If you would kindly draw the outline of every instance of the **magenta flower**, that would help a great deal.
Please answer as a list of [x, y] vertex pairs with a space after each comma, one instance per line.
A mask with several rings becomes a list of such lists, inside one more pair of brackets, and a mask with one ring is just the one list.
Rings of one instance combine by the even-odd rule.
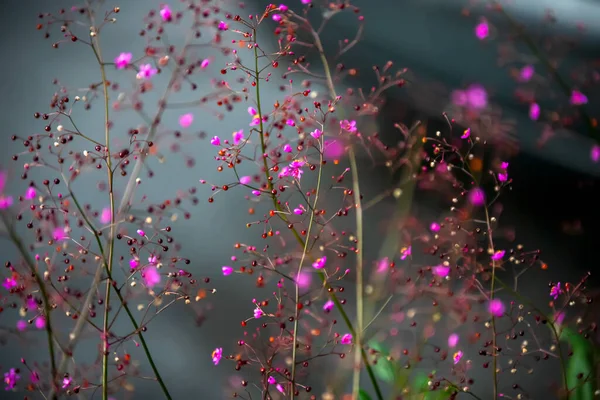
[[279, 179], [280, 178], [291, 176], [299, 182], [303, 173], [302, 166], [304, 166], [305, 162], [301, 160], [295, 160], [287, 166], [283, 168], [279, 175]]
[[73, 379], [71, 377], [67, 376], [63, 378], [62, 385], [62, 389], [66, 389], [67, 387], [71, 386]]
[[11, 276], [4, 279], [3, 286], [8, 290], [10, 290], [17, 287], [18, 285], [16, 278]]
[[408, 246], [408, 247], [401, 249], [401, 260], [405, 260], [407, 258], [412, 255], [412, 246]]
[[203, 69], [207, 68], [210, 64], [210, 59], [204, 59], [201, 63], [200, 67]]
[[531, 65], [525, 65], [520, 71], [520, 77], [521, 81], [525, 82], [529, 81], [533, 77], [535, 70], [533, 66]]
[[468, 87], [466, 91], [467, 103], [471, 108], [479, 110], [485, 108], [487, 105], [488, 101], [487, 97], [487, 93], [483, 86], [475, 84]]
[[256, 307], [253, 313], [254, 314], [254, 318], [258, 319], [262, 317], [264, 314], [264, 312], [258, 307]]
[[294, 208], [293, 212], [297, 215], [303, 215], [305, 211], [305, 210], [304, 206], [300, 205], [299, 206], [298, 208]]
[[36, 195], [36, 191], [35, 188], [30, 186], [26, 191], [25, 195], [25, 199], [28, 200], [32, 200], [34, 199]]
[[22, 332], [26, 330], [28, 325], [27, 321], [23, 320], [18, 320], [16, 324], [16, 327], [19, 332]]
[[311, 0], [301, 0], [302, 4], [305, 4], [306, 5], [311, 3], [313, 1]]
[[272, 17], [273, 21], [278, 22], [280, 22], [282, 20], [282, 16], [279, 14], [274, 14]]
[[240, 144], [244, 139], [244, 134], [243, 129], [238, 130], [240, 131], [233, 132], [233, 142], [236, 146]]
[[276, 380], [273, 376], [269, 376], [267, 382], [271, 385], [276, 384]]
[[485, 204], [485, 194], [481, 188], [474, 188], [469, 192], [468, 197], [468, 201], [474, 206], [481, 206]]
[[232, 274], [234, 270], [231, 266], [223, 266], [222, 268], [222, 272], [224, 276], [228, 276]]
[[137, 234], [141, 236], [145, 236], [145, 233], [142, 229], [138, 229], [137, 232]]
[[16, 386], [17, 381], [20, 380], [20, 376], [17, 372], [15, 368], [11, 368], [9, 371], [4, 374], [4, 382], [6, 385], [5, 390], [11, 390], [15, 388]]
[[488, 310], [492, 315], [496, 317], [500, 317], [504, 314], [505, 308], [505, 307], [502, 301], [498, 299], [494, 299], [489, 302], [488, 306]]
[[145, 79], [143, 80], [149, 79], [153, 76], [158, 72], [156, 68], [155, 68], [150, 64], [143, 64], [141, 65], [140, 65], [138, 74], [135, 76], [139, 79]]
[[161, 279], [161, 276], [156, 267], [152, 265], [143, 269], [142, 275], [144, 282], [146, 286], [151, 288], [155, 286], [160, 283]]
[[160, 12], [161, 18], [162, 16], [163, 21], [167, 22], [171, 21], [172, 17], [172, 12], [169, 6], [168, 5], [164, 5], [161, 9]]
[[286, 153], [291, 153], [293, 151], [291, 145], [289, 144], [285, 144], [282, 148], [282, 150]]
[[252, 118], [250, 125], [251, 126], [256, 126], [260, 124], [261, 120], [261, 116], [259, 115], [257, 110], [252, 107], [248, 107], [247, 112], [248, 110], [248, 112]]
[[107, 224], [111, 222], [111, 218], [112, 216], [110, 207], [104, 207], [102, 211], [100, 217], [100, 222], [103, 224]]
[[276, 388], [280, 393], [285, 394], [285, 390], [281, 384], [277, 384], [276, 387]]
[[279, 7], [280, 12], [285, 12], [289, 9], [286, 5], [282, 4], [280, 4]]
[[240, 177], [240, 184], [247, 185], [250, 183], [251, 183], [252, 179], [250, 176], [244, 176]]
[[588, 98], [581, 92], [576, 90], [572, 90], [570, 101], [572, 105], [582, 105], [587, 103], [588, 102]]
[[559, 281], [557, 284], [552, 286], [550, 291], [550, 295], [555, 301], [559, 296], [559, 295], [563, 293], [563, 291], [561, 287], [561, 283]]
[[448, 346], [451, 348], [456, 347], [459, 341], [459, 337], [457, 334], [453, 333], [448, 338]]
[[117, 69], [123, 69], [127, 67], [130, 63], [132, 59], [132, 53], [128, 53], [122, 52], [124, 53], [120, 53], [115, 59], [114, 61]]
[[296, 282], [300, 288], [309, 288], [312, 281], [312, 275], [309, 273], [303, 271], [297, 276]]
[[310, 132], [310, 134], [313, 138], [318, 139], [322, 136], [323, 132], [321, 130], [317, 129], [313, 130], [315, 131]]
[[292, 126], [292, 127], [296, 125], [294, 120], [292, 119], [288, 119], [287, 118], [286, 123], [288, 126]]
[[323, 306], [323, 310], [328, 313], [329, 312], [331, 312], [334, 307], [335, 304], [334, 303], [332, 300], [328, 300]]
[[215, 146], [220, 146], [221, 144], [220, 138], [218, 136], [214, 136], [211, 140], [210, 143]]
[[350, 121], [346, 120], [342, 120], [341, 122], [340, 120], [340, 125], [341, 129], [345, 130], [349, 132], [353, 133], [357, 132], [356, 121], [354, 120]]
[[348, 333], [347, 333], [343, 335], [340, 341], [341, 344], [348, 345], [352, 343], [353, 338], [352, 334]]
[[187, 128], [193, 123], [194, 117], [192, 113], [188, 113], [183, 115], [179, 117], [179, 123], [182, 128]]
[[215, 366], [218, 365], [222, 357], [222, 352], [223, 352], [222, 348], [216, 348], [212, 353], [211, 358], [212, 356], [212, 362], [213, 362]]
[[221, 21], [220, 21], [218, 25], [218, 29], [222, 31], [224, 31], [228, 30], [228, 26], [225, 22]]
[[497, 250], [491, 257], [491, 259], [495, 261], [501, 261], [504, 256], [506, 252], [505, 250]]
[[430, 224], [430, 230], [433, 232], [439, 232], [441, 228], [440, 224], [436, 222], [434, 222]]
[[459, 363], [462, 358], [464, 354], [463, 352], [459, 350], [455, 354], [454, 352], [453, 358], [453, 362], [455, 365]]
[[4, 171], [0, 171], [0, 210], [9, 208], [13, 203], [13, 198], [10, 196], [4, 196], [3, 193], [6, 183], [7, 177], [5, 172]]
[[466, 128], [461, 136], [461, 139], [465, 139], [469, 138], [471, 133], [471, 129], [469, 128], [467, 128], [467, 130]]
[[40, 379], [39, 375], [37, 371], [32, 371], [30, 374], [30, 379], [31, 383], [35, 384], [39, 383]]
[[590, 157], [592, 161], [596, 163], [599, 161], [600, 161], [600, 146], [598, 145], [594, 145], [591, 150], [590, 153]]
[[39, 317], [35, 318], [35, 327], [40, 330], [45, 329], [46, 325], [46, 318], [43, 316], [37, 316]]
[[448, 276], [450, 271], [450, 267], [448, 266], [439, 265], [432, 268], [432, 270], [433, 274], [441, 278], [444, 278]]
[[67, 234], [65, 232], [65, 228], [63, 227], [58, 227], [54, 229], [52, 235], [53, 240], [57, 241], [62, 240], [66, 240], [69, 238]]
[[261, 195], [261, 192], [258, 190], [252, 190], [251, 194], [252, 192], [252, 194], [257, 197]]
[[324, 268], [328, 257], [324, 256], [320, 258], [319, 258], [312, 264], [313, 268], [317, 269], [321, 269]]
[[129, 262], [130, 268], [132, 270], [136, 269], [139, 265], [139, 260], [135, 258], [131, 258]]
[[488, 37], [489, 35], [489, 26], [486, 20], [483, 21], [476, 25], [475, 29], [475, 33], [476, 37], [480, 40], [482, 40]]
[[536, 103], [532, 103], [530, 106], [529, 112], [529, 116], [531, 120], [537, 121], [539, 119], [540, 113], [541, 110], [539, 105]]

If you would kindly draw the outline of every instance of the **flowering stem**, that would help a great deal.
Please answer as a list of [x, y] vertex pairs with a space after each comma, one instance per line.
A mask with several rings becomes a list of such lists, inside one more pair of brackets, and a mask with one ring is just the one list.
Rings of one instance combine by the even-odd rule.
[[[495, 315], [493, 312], [491, 321], [492, 329], [492, 350], [493, 382], [493, 391], [494, 399], [498, 399], [497, 354], [497, 345], [496, 320]], [[492, 256], [494, 253], [494, 245], [489, 213], [487, 205], [484, 206], [486, 221], [488, 239]], [[494, 257], [492, 257], [492, 271], [490, 291], [490, 302], [494, 299], [495, 294], [496, 272], [496, 261]]]
[[[57, 372], [55, 357], [53, 333], [50, 314], [52, 307], [50, 304], [50, 299], [46, 290], [45, 284], [28, 252], [14, 228], [7, 219], [4, 213], [1, 213], [2, 219], [7, 230], [10, 238], [22, 255], [25, 262], [35, 279], [39, 287], [44, 306], [45, 328], [49, 349], [48, 348], [49, 354], [51, 370], [51, 387], [54, 388], [56, 386]], [[54, 395], [50, 398], [54, 400], [58, 397]]]
[[[563, 77], [557, 69], [543, 53], [519, 23], [495, 0], [491, 1], [496, 7], [497, 10], [504, 16], [514, 29], [520, 33], [524, 42], [537, 59], [541, 61], [551, 74], [562, 90], [567, 97], [570, 97], [572, 92], [572, 88]], [[589, 134], [595, 141], [600, 142], [600, 137], [598, 136], [592, 119], [585, 109], [581, 108], [580, 111], [583, 116], [587, 126]]]

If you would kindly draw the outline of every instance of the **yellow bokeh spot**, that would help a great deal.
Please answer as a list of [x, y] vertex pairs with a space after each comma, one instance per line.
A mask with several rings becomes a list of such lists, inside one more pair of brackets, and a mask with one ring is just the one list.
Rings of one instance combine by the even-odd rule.
[[483, 162], [481, 158], [474, 157], [470, 162], [470, 167], [473, 171], [478, 172], [479, 172], [482, 170], [483, 166]]

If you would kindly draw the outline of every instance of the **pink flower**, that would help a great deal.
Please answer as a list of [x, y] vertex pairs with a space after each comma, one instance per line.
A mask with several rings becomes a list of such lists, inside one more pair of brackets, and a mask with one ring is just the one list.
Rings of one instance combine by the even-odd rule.
[[40, 330], [45, 329], [46, 325], [46, 318], [43, 316], [37, 316], [39, 317], [35, 318], [35, 327]]
[[126, 53], [124, 52], [119, 54], [120, 55], [116, 57], [114, 61], [117, 69], [123, 69], [127, 67], [131, 61], [132, 59], [132, 53]]
[[30, 379], [31, 383], [35, 384], [39, 383], [40, 379], [39, 375], [37, 371], [32, 371], [30, 375]]
[[317, 129], [313, 130], [315, 131], [310, 132], [310, 134], [313, 138], [318, 139], [322, 136], [323, 132], [321, 130]]
[[224, 276], [228, 276], [232, 274], [234, 269], [230, 266], [223, 266], [222, 268], [222, 272]]
[[281, 384], [277, 384], [276, 387], [276, 388], [280, 393], [285, 394], [285, 390]]
[[590, 157], [592, 161], [598, 163], [596, 162], [600, 161], [600, 146], [598, 145], [594, 145], [591, 150], [590, 153]]
[[252, 194], [257, 197], [261, 195], [261, 192], [258, 190], [252, 190], [251, 194], [252, 192]]
[[474, 206], [481, 206], [485, 204], [485, 194], [482, 189], [478, 188], [474, 188], [469, 192], [468, 197], [469, 202]]
[[287, 118], [286, 123], [288, 126], [293, 126], [291, 127], [295, 126], [295, 121], [292, 119], [288, 119]]
[[243, 129], [238, 130], [240, 131], [233, 132], [233, 142], [236, 146], [240, 144], [244, 139], [244, 134]]
[[20, 321], [17, 321], [16, 327], [18, 331], [22, 332], [26, 330], [28, 325], [27, 321], [23, 320], [18, 320]]
[[533, 77], [535, 70], [533, 66], [531, 65], [525, 65], [520, 71], [520, 77], [521, 81], [525, 82], [529, 81]]
[[11, 390], [15, 388], [16, 386], [17, 381], [20, 380], [20, 376], [17, 372], [15, 368], [11, 368], [9, 371], [4, 374], [4, 382], [6, 385], [5, 389], [7, 390]]
[[497, 261], [502, 260], [506, 252], [505, 250], [499, 250], [495, 252], [491, 257], [492, 260]]
[[155, 266], [151, 266], [144, 268], [142, 275], [144, 282], [146, 286], [151, 288], [155, 286], [160, 283], [161, 279], [161, 275], [160, 274]]
[[204, 59], [201, 63], [200, 67], [203, 69], [207, 68], [209, 66], [210, 62], [210, 60], [208, 59]]
[[401, 249], [401, 260], [405, 260], [407, 258], [412, 255], [412, 246], [408, 246], [408, 247]]
[[575, 90], [573, 90], [571, 94], [570, 102], [574, 105], [582, 105], [587, 103], [588, 102], [588, 98], [582, 92]]
[[450, 267], [448, 266], [439, 265], [432, 268], [432, 270], [433, 274], [441, 278], [444, 278], [449, 275], [450, 269]]
[[303, 173], [302, 167], [305, 163], [304, 161], [300, 160], [295, 160], [287, 166], [283, 168], [279, 175], [280, 179], [284, 177], [290, 176], [294, 178], [299, 182]]
[[251, 183], [252, 179], [250, 176], [243, 176], [241, 177], [240, 178], [240, 183], [244, 185], [249, 185], [247, 184]]
[[299, 215], [303, 215], [305, 211], [305, 210], [304, 206], [300, 205], [298, 206], [300, 207], [293, 209], [294, 214]]
[[274, 14], [272, 17], [273, 21], [278, 22], [280, 22], [282, 20], [282, 16], [279, 14]]
[[471, 132], [470, 128], [466, 128], [461, 136], [461, 139], [466, 139], [470, 137]]
[[343, 335], [340, 341], [341, 344], [348, 345], [352, 343], [353, 338], [352, 334], [348, 333], [347, 333]]
[[329, 312], [331, 312], [334, 307], [335, 304], [334, 303], [332, 300], [328, 300], [323, 306], [323, 310], [328, 313]]
[[306, 5], [311, 3], [313, 1], [311, 0], [301, 0], [302, 4], [305, 4]]
[[550, 291], [550, 295], [555, 301], [559, 296], [559, 295], [563, 293], [563, 291], [561, 287], [561, 283], [559, 281], [557, 284], [552, 286]]
[[33, 187], [28, 187], [25, 194], [25, 199], [29, 200], [33, 200], [35, 198], [36, 194], [36, 189]]
[[218, 29], [222, 31], [224, 31], [228, 30], [228, 26], [225, 22], [221, 21], [220, 21], [218, 25]]
[[156, 256], [154, 255], [150, 255], [152, 256], [148, 257], [148, 265], [151, 266], [157, 266], [158, 262], [158, 260]]
[[130, 268], [132, 270], [136, 269], [139, 265], [139, 260], [135, 258], [131, 258], [129, 262]]
[[16, 278], [11, 276], [4, 279], [3, 286], [8, 290], [10, 290], [17, 287], [18, 285]]
[[214, 136], [211, 140], [210, 143], [215, 146], [220, 146], [221, 144], [220, 138], [218, 136]]
[[354, 120], [351, 121], [345, 120], [341, 121], [340, 120], [340, 125], [341, 129], [345, 130], [349, 132], [353, 133], [357, 132], [356, 121]]
[[436, 222], [434, 222], [430, 224], [430, 230], [433, 232], [439, 232], [441, 227], [440, 228], [440, 224]]
[[459, 341], [459, 337], [457, 334], [453, 333], [448, 338], [448, 346], [451, 348], [456, 347]]
[[65, 389], [71, 385], [73, 380], [71, 377], [67, 376], [66, 375], [63, 379], [62, 384], [62, 389]]
[[254, 311], [254, 318], [258, 319], [262, 317], [264, 314], [264, 313], [258, 306]]
[[297, 277], [296, 281], [299, 287], [304, 288], [309, 288], [312, 281], [312, 275], [309, 273], [302, 271]]
[[273, 376], [269, 376], [267, 382], [271, 385], [276, 384], [276, 380]]
[[145, 233], [142, 229], [138, 229], [137, 232], [137, 234], [141, 236], [145, 236]]
[[459, 350], [455, 353], [454, 353], [453, 357], [453, 361], [455, 365], [459, 363], [462, 358], [464, 354], [463, 352]]
[[530, 119], [535, 121], [539, 119], [540, 113], [540, 107], [537, 103], [533, 103], [530, 105], [529, 114]]
[[327, 260], [327, 257], [325, 256], [319, 258], [312, 264], [313, 268], [317, 269], [321, 269], [324, 268]]
[[280, 12], [285, 12], [289, 9], [286, 5], [282, 4], [280, 4], [279, 7]]
[[476, 25], [475, 29], [475, 33], [476, 37], [480, 40], [482, 40], [488, 37], [489, 35], [489, 27], [487, 21], [483, 20], [485, 21], [483, 21]]
[[183, 115], [179, 117], [179, 123], [182, 128], [187, 128], [193, 123], [194, 117], [192, 113], [188, 113]]
[[141, 65], [140, 65], [138, 74], [135, 76], [139, 79], [148, 79], [155, 75], [159, 71], [150, 64], [143, 64]]
[[112, 216], [110, 207], [104, 207], [102, 211], [100, 217], [100, 222], [103, 224], [107, 224], [111, 222], [111, 218]]
[[488, 310], [492, 315], [496, 317], [500, 317], [504, 314], [505, 308], [505, 307], [501, 300], [497, 299], [494, 299], [489, 302], [488, 306]]
[[65, 228], [63, 227], [58, 227], [54, 229], [52, 235], [53, 240], [57, 241], [62, 240], [66, 240], [69, 238], [68, 235], [65, 234]]
[[160, 12], [161, 18], [162, 16], [163, 21], [167, 22], [171, 21], [172, 17], [172, 12], [169, 6], [168, 5], [164, 5], [161, 9]]
[[467, 103], [471, 108], [479, 110], [485, 108], [487, 105], [487, 93], [483, 86], [475, 84], [468, 87], [466, 91]]
[[282, 149], [285, 153], [291, 153], [293, 151], [291, 145], [289, 144], [285, 144]]
[[255, 126], [259, 125], [261, 121], [261, 117], [258, 113], [257, 110], [252, 107], [248, 107], [247, 112], [248, 110], [248, 112], [252, 118], [250, 125], [251, 126]]
[[211, 358], [212, 356], [212, 361], [216, 367], [217, 364], [218, 365], [222, 357], [222, 348], [216, 348], [212, 353]]

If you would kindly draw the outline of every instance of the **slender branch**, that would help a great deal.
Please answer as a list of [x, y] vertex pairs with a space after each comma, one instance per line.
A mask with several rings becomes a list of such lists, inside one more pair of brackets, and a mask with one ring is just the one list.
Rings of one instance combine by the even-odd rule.
[[[56, 387], [57, 373], [54, 345], [53, 332], [50, 314], [52, 309], [44, 281], [37, 269], [28, 252], [13, 226], [9, 222], [5, 214], [0, 212], [0, 214], [10, 238], [21, 254], [25, 262], [35, 279], [39, 287], [41, 296], [43, 301], [45, 322], [45, 328], [48, 344], [51, 372], [51, 386], [52, 388]], [[57, 398], [55, 393], [50, 399], [56, 400]]]

